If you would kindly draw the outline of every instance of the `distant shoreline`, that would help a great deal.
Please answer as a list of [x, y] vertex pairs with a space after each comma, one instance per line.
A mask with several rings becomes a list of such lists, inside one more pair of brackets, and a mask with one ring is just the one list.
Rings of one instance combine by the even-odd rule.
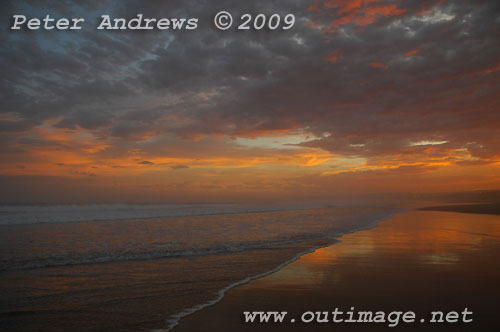
[[457, 212], [462, 213], [485, 214], [489, 214], [500, 215], [500, 203], [482, 203], [478, 204], [461, 204], [449, 205], [433, 206], [420, 208], [417, 210], [430, 211], [434, 211]]

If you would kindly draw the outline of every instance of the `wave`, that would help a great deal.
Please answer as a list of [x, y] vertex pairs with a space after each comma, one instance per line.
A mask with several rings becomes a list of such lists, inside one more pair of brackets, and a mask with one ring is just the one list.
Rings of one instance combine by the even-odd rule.
[[221, 254], [276, 246], [335, 237], [357, 229], [371, 227], [373, 221], [386, 214], [387, 209], [365, 212], [348, 208], [315, 209], [243, 214], [151, 219], [142, 220], [130, 219], [97, 223], [93, 222], [15, 225], [4, 226], [4, 232], [0, 233], [0, 271], [24, 270], [76, 265], [148, 260], [166, 258]]
[[[256, 275], [247, 277], [237, 282], [231, 284], [219, 290], [214, 298], [210, 301], [187, 308], [176, 314], [169, 316], [166, 321], [167, 325], [167, 329], [155, 329], [149, 331], [151, 332], [168, 332], [178, 325], [181, 319], [196, 312], [216, 304], [222, 300], [225, 295], [225, 293], [231, 289], [249, 282], [266, 276], [276, 272], [293, 262], [297, 260], [302, 256], [315, 251], [321, 248], [324, 248], [335, 244], [342, 241], [338, 239], [336, 239], [326, 244], [314, 247], [297, 254], [290, 259], [282, 263], [270, 270]], [[347, 234], [376, 227], [378, 223], [389, 218], [398, 213], [404, 212], [404, 210], [395, 210], [383, 214], [376, 217], [366, 224], [357, 228], [352, 229], [336, 236], [337, 238]]]
[[117, 253], [113, 255], [102, 255], [92, 256], [90, 255], [78, 257], [55, 257], [45, 258], [4, 260], [0, 261], [0, 271], [29, 270], [34, 269], [66, 266], [96, 264], [131, 261], [140, 261], [167, 258], [184, 257], [232, 253], [256, 249], [266, 248], [294, 243], [305, 241], [310, 241], [319, 239], [324, 236], [316, 235], [318, 236], [311, 236], [278, 241], [259, 241], [252, 243], [242, 243], [234, 245], [223, 245], [215, 247], [201, 248], [196, 248], [181, 250], [174, 250], [142, 252], [127, 252]]
[[269, 206], [228, 203], [226, 204], [192, 204], [170, 205], [126, 204], [103, 204], [81, 205], [8, 205], [0, 206], [0, 225], [40, 224], [43, 223], [70, 223], [90, 221], [103, 221], [133, 219], [143, 219], [169, 217], [196, 216], [207, 215], [264, 212], [287, 210], [297, 210], [324, 207], [320, 205], [293, 205]]

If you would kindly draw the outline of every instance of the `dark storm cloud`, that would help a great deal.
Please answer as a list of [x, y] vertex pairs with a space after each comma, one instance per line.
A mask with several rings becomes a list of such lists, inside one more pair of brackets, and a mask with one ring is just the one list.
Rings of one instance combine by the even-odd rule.
[[[444, 153], [452, 148], [465, 148], [474, 156], [486, 159], [500, 154], [499, 139], [500, 44], [498, 40], [500, 6], [497, 1], [468, 2], [458, 1], [286, 1], [199, 1], [95, 1], [93, 5], [55, 1], [33, 2], [11, 1], [1, 12], [3, 22], [9, 22], [10, 15], [28, 10], [33, 14], [76, 15], [88, 19], [83, 31], [65, 32], [1, 32], [0, 69], [2, 73], [0, 110], [17, 114], [14, 120], [0, 121], [0, 133], [24, 132], [50, 119], [57, 119], [56, 127], [72, 129], [80, 127], [91, 130], [100, 138], [112, 137], [126, 141], [137, 141], [164, 134], [187, 138], [209, 135], [254, 136], [264, 133], [303, 127], [319, 138], [302, 145], [321, 148], [342, 155], [371, 157], [399, 153], [420, 153], [421, 147], [409, 147], [410, 143], [427, 140], [448, 141], [448, 145], [438, 148]], [[132, 18], [138, 13], [151, 17], [198, 17], [201, 23], [196, 31], [103, 32], [95, 30], [95, 19], [101, 14]], [[236, 18], [239, 13], [294, 13], [297, 17], [296, 27], [287, 31], [217, 31], [210, 25], [212, 15], [221, 9], [230, 10]]]

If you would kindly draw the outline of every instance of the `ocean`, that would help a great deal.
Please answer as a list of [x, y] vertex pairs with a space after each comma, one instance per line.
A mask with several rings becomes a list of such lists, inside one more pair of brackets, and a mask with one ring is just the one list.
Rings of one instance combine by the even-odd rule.
[[272, 272], [306, 252], [332, 243], [342, 234], [372, 227], [397, 211], [385, 208], [350, 206], [325, 207], [312, 205], [264, 206], [236, 204], [158, 205], [122, 205], [0, 206], [0, 314], [9, 331], [167, 331], [176, 325], [181, 317], [218, 301], [228, 289], [256, 277]]

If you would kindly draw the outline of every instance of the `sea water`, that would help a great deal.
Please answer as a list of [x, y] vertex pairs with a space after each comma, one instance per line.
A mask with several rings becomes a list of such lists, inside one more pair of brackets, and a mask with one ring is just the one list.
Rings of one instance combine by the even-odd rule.
[[51, 206], [8, 206], [0, 208], [0, 297], [0, 313], [11, 330], [27, 331], [36, 328], [51, 331], [119, 330], [126, 331], [168, 330], [183, 316], [220, 299], [226, 290], [235, 285], [279, 268], [302, 253], [333, 242], [337, 236], [359, 229], [373, 227], [376, 223], [392, 214], [393, 210], [372, 207], [264, 206], [228, 204], [210, 205], [124, 205]]

